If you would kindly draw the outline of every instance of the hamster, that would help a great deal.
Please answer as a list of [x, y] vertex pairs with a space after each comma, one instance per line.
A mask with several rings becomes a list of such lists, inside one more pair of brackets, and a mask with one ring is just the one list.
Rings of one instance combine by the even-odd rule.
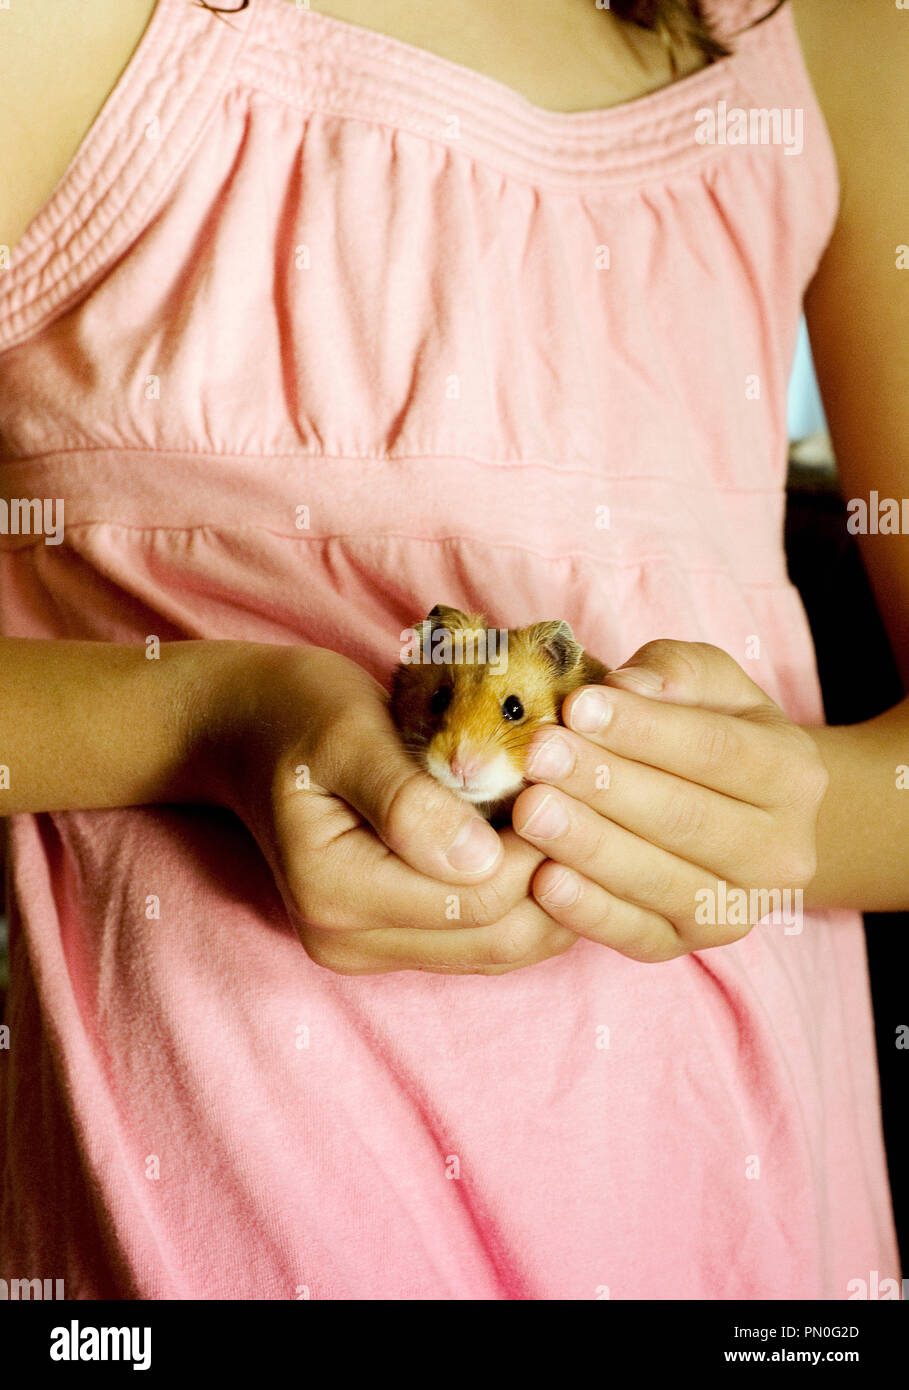
[[413, 630], [413, 649], [393, 673], [389, 698], [390, 713], [405, 745], [421, 767], [443, 785], [474, 805], [492, 823], [506, 824], [514, 800], [525, 785], [524, 769], [530, 740], [540, 726], [559, 723], [561, 701], [580, 685], [601, 683], [610, 670], [582, 649], [566, 621], [544, 621], [516, 630], [489, 629], [484, 618], [439, 604]]

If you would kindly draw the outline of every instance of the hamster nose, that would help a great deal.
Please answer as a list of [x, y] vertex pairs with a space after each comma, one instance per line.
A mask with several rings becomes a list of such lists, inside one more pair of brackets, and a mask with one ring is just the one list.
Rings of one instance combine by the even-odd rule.
[[459, 747], [450, 755], [449, 766], [453, 776], [458, 779], [462, 786], [466, 785], [481, 772], [483, 765], [482, 756], [475, 751]]

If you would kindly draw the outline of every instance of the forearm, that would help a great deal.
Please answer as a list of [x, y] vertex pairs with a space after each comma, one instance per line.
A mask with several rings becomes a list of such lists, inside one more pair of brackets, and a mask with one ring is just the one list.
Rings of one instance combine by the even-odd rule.
[[57, 810], [107, 808], [160, 802], [210, 800], [212, 733], [225, 708], [231, 685], [242, 701], [251, 644], [223, 641], [187, 641], [161, 644], [157, 659], [147, 659], [145, 645], [0, 637], [0, 815]]
[[818, 872], [805, 894], [806, 907], [847, 907], [870, 911], [896, 911], [909, 909], [909, 700], [905, 700], [885, 714], [853, 726], [809, 728], [827, 768], [830, 781], [818, 820]]

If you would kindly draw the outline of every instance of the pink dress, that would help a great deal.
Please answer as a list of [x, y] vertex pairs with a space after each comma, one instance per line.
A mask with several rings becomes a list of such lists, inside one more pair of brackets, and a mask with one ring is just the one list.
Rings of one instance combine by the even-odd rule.
[[[587, 647], [614, 665], [657, 635], [720, 644], [799, 722], [823, 719], [811, 641], [782, 553], [786, 386], [804, 291], [830, 234], [839, 200], [832, 148], [805, 71], [788, 5], [740, 38], [734, 56], [647, 97], [606, 111], [550, 113], [497, 82], [404, 43], [278, 0], [259, 0], [226, 22], [183, 0], [160, 0], [136, 52], [58, 186], [0, 272], [0, 486], [3, 498], [65, 499], [65, 539], [0, 534], [3, 632], [125, 641], [230, 638], [334, 647], [384, 679], [397, 659], [399, 630], [439, 601], [485, 612], [496, 627], [564, 616]], [[845, 1298], [849, 1279], [899, 1276], [883, 1148], [864, 943], [856, 913], [815, 912], [797, 935], [768, 920], [738, 944], [650, 967], [584, 940], [562, 957], [502, 977], [337, 976], [310, 961], [290, 926], [263, 860], [240, 822], [213, 808], [149, 808], [15, 818], [9, 1051], [0, 1052], [4, 1122], [0, 1276], [65, 1278], [68, 1297], [422, 1299]], [[803, 113], [803, 147], [698, 140], [704, 116], [722, 104]], [[727, 32], [753, 19], [765, 1], [713, 6]]]

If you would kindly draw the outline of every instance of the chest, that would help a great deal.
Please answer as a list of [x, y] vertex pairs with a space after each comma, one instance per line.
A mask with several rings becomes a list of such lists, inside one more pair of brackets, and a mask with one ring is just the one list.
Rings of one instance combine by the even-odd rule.
[[[411, 0], [320, 0], [318, 12], [353, 25], [374, 30], [479, 72], [512, 88], [536, 105], [554, 111], [599, 110], [632, 101], [674, 80], [668, 52], [657, 35], [620, 21], [608, 10], [585, 0], [455, 0], [414, 5]], [[704, 57], [689, 47], [676, 51], [677, 78], [704, 66]]]

